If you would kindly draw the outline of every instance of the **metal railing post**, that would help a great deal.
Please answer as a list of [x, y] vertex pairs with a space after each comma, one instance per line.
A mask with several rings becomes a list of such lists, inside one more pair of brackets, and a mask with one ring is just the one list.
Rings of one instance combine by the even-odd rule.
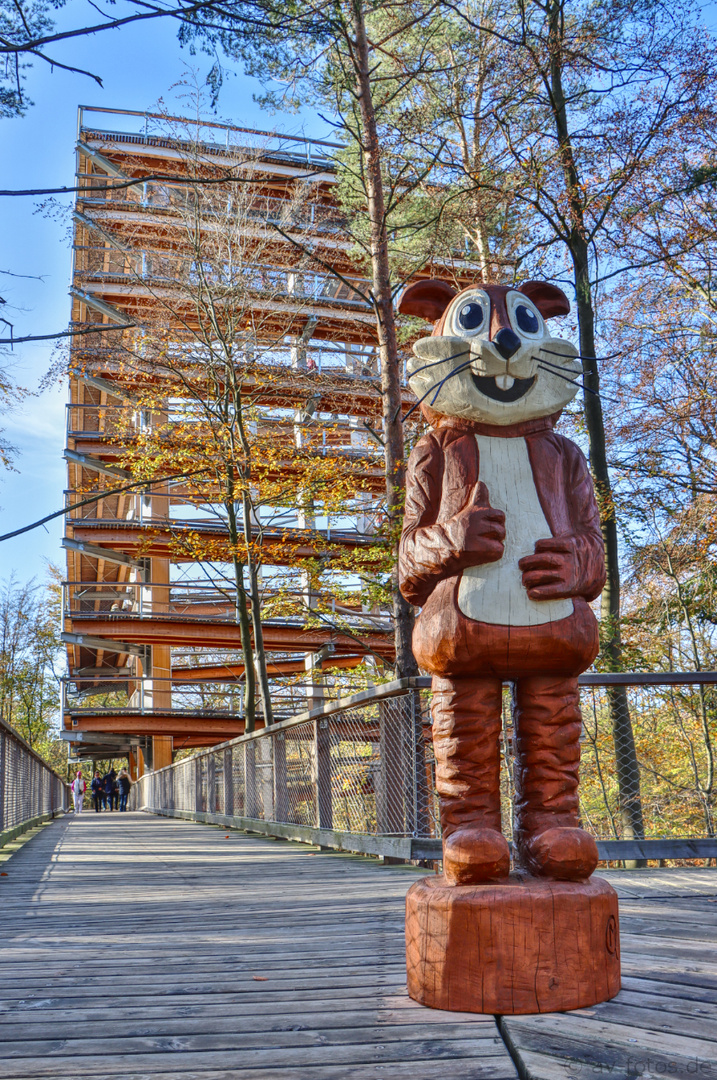
[[333, 804], [331, 779], [330, 730], [328, 718], [322, 718], [314, 721], [314, 731], [316, 766], [316, 798], [317, 824], [319, 828], [333, 829]]
[[273, 743], [273, 755], [274, 801], [275, 819], [280, 822], [285, 822], [288, 818], [288, 800], [286, 754], [286, 742], [283, 730], [274, 734], [272, 739]]
[[233, 751], [231, 747], [223, 749], [223, 777], [224, 799], [224, 814], [231, 817], [234, 813]]
[[0, 729], [0, 834], [4, 831], [6, 818], [5, 807], [7, 786], [6, 779], [6, 736], [4, 731]]
[[211, 753], [207, 755], [207, 767], [206, 771], [207, 783], [206, 812], [212, 814], [216, 814], [216, 764], [214, 754]]
[[201, 757], [194, 758], [195, 800], [195, 812], [199, 813], [203, 811], [202, 790], [201, 761]]

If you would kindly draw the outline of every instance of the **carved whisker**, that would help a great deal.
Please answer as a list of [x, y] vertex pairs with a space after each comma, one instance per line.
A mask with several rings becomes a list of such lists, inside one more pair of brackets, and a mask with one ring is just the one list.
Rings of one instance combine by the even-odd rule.
[[[544, 360], [544, 358], [532, 356], [531, 359], [539, 364], [546, 365], [550, 368], [558, 372], [563, 372], [572, 370], [562, 366], [556, 365], [548, 361]], [[585, 374], [590, 373], [582, 368], [577, 371], [574, 371], [574, 374]], [[568, 359], [574, 359], [573, 357]]]
[[[588, 360], [605, 361], [621, 356], [623, 352], [619, 351], [618, 352], [602, 357], [585, 356], [581, 354], [576, 354], [569, 358], [574, 359]], [[540, 346], [539, 351], [562, 357], [566, 357], [567, 354], [548, 349]]]
[[[431, 368], [450, 361], [466, 354], [470, 350], [463, 350], [460, 352], [448, 357], [431, 362], [417, 369], [409, 374], [409, 382], [412, 377], [429, 368]], [[392, 422], [395, 422], [401, 408], [400, 404], [394, 414]], [[410, 415], [410, 411], [403, 419], [402, 423]], [[424, 401], [423, 397], [420, 401]], [[430, 388], [428, 392], [430, 394]]]
[[571, 378], [547, 367], [540, 363], [539, 362], [538, 367], [550, 374], [555, 376], [580, 387], [585, 391], [599, 398], [600, 394], [583, 383], [578, 381], [577, 376], [580, 374], [576, 372], [576, 378]]
[[464, 355], [471, 350], [463, 350], [460, 352], [452, 355], [429, 363], [417, 369], [409, 374], [409, 379], [423, 371], [454, 359]]
[[427, 391], [411, 408], [402, 419], [401, 423], [405, 423], [410, 416], [423, 402], [432, 392], [434, 395], [431, 405], [435, 402], [438, 393], [444, 384], [448, 380], [462, 371], [471, 366], [472, 361], [468, 361], [447, 374], [439, 383], [432, 386]]
[[432, 406], [435, 402], [439, 392], [445, 382], [472, 365], [472, 360], [459, 366], [451, 372], [446, 375], [436, 387], [436, 391], [431, 403]]

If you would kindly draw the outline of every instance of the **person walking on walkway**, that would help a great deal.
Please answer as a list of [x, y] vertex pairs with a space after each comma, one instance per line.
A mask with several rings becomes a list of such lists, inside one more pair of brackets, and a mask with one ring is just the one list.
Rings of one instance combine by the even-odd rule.
[[110, 811], [113, 809], [112, 803], [112, 799], [114, 783], [114, 779], [113, 770], [106, 773], [102, 779], [103, 789], [105, 797], [105, 801]]
[[123, 768], [120, 772], [118, 779], [120, 796], [119, 811], [126, 811], [128, 798], [131, 788], [131, 781], [126, 768]]
[[72, 789], [74, 804], [74, 809], [77, 814], [82, 813], [86, 784], [82, 776], [81, 770], [78, 770], [75, 778], [72, 784]]
[[118, 810], [119, 808], [119, 803], [120, 791], [116, 772], [112, 766], [110, 771], [110, 775], [112, 779], [112, 792], [110, 797], [111, 809]]
[[96, 812], [100, 812], [100, 810], [105, 804], [104, 793], [102, 785], [102, 780], [99, 771], [96, 770], [91, 784], [91, 788], [94, 805]]

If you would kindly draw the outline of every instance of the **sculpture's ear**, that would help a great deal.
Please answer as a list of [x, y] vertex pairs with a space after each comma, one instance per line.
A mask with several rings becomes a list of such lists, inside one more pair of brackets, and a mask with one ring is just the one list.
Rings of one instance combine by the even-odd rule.
[[570, 314], [570, 303], [565, 293], [558, 287], [543, 281], [528, 281], [519, 286], [518, 290], [524, 293], [533, 303], [537, 307], [544, 319]]
[[447, 282], [439, 279], [424, 279], [416, 282], [405, 289], [398, 304], [399, 313], [421, 317], [435, 323], [441, 317], [451, 301], [457, 294], [457, 290]]

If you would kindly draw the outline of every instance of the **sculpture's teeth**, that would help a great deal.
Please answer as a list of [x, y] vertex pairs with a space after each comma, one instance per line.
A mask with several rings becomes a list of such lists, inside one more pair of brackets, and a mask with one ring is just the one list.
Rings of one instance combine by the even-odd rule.
[[496, 385], [502, 390], [507, 391], [513, 386], [515, 379], [508, 375], [495, 376]]

